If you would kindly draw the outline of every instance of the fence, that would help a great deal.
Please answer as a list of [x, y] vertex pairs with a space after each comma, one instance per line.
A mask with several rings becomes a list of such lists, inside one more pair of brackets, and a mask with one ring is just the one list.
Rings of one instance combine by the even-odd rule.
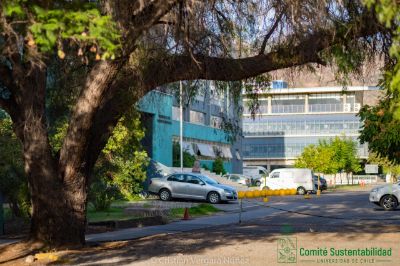
[[338, 185], [344, 185], [359, 184], [363, 183], [364, 184], [370, 184], [377, 183], [378, 181], [378, 176], [376, 175], [352, 175], [350, 174], [346, 176], [346, 174], [342, 173], [343, 174], [331, 175], [326, 175], [323, 177], [327, 180], [328, 186], [331, 186], [335, 184]]

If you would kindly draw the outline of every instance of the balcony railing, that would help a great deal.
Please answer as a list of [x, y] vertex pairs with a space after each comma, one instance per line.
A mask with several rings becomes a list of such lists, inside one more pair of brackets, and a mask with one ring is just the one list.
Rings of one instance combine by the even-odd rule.
[[303, 105], [272, 105], [272, 113], [304, 113], [305, 111], [305, 106]]
[[309, 104], [309, 112], [343, 112], [344, 110], [344, 105], [342, 104]]

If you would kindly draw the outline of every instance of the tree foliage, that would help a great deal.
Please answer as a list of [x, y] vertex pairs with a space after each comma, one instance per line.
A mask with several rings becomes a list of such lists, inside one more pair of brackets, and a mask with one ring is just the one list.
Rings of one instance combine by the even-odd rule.
[[357, 157], [357, 143], [351, 139], [336, 137], [328, 141], [324, 140], [320, 141], [318, 145], [310, 145], [305, 148], [300, 156], [296, 160], [295, 167], [304, 168], [309, 168], [316, 172], [327, 174], [335, 174], [341, 171], [348, 173], [355, 172], [359, 172], [361, 169], [359, 160]]
[[222, 158], [220, 157], [219, 157], [215, 159], [212, 165], [212, 172], [216, 173], [217, 174], [226, 174], [226, 171], [224, 167], [224, 162]]
[[28, 217], [30, 216], [30, 198], [27, 181], [24, 171], [23, 164], [23, 156], [21, 144], [13, 132], [12, 127], [12, 121], [8, 118], [0, 118], [0, 191], [9, 201], [14, 216], [21, 217], [21, 216]]
[[334, 150], [330, 147], [325, 147], [321, 145], [310, 145], [305, 148], [300, 156], [296, 159], [295, 163], [295, 167], [302, 168], [309, 168], [315, 172], [329, 174], [335, 173], [337, 170], [337, 163], [333, 160], [334, 154]]
[[[180, 146], [179, 142], [174, 142], [173, 145], [173, 152], [172, 156], [173, 160], [173, 166], [176, 167], [180, 167]], [[196, 158], [195, 156], [190, 154], [188, 151], [184, 150], [183, 153], [183, 167], [193, 167], [195, 160], [196, 162]]]
[[[90, 52], [102, 59], [115, 58], [115, 54], [120, 47], [119, 42], [120, 35], [114, 23], [109, 16], [102, 15], [96, 5], [90, 3], [78, 4], [77, 1], [65, 1], [47, 2], [48, 4], [45, 8], [38, 3], [25, 0], [3, 0], [4, 15], [7, 19], [14, 18], [19, 19], [17, 31], [26, 33], [26, 38], [27, 44], [31, 47], [37, 47], [38, 51], [45, 53], [50, 52], [56, 48], [58, 55], [62, 60], [65, 56], [63, 45], [67, 41], [71, 43], [77, 48], [77, 52], [79, 56], [86, 56]], [[14, 28], [3, 28], [3, 31], [14, 31]], [[29, 23], [31, 19], [35, 23]]]
[[[142, 184], [146, 178], [146, 169], [149, 159], [146, 152], [142, 150], [141, 141], [145, 133], [140, 122], [140, 115], [135, 109], [125, 116], [122, 117], [114, 129], [113, 133], [102, 151], [102, 155], [96, 164], [94, 177], [96, 182], [104, 183], [110, 187], [115, 186], [125, 199], [132, 200], [142, 189]], [[97, 183], [93, 186], [99, 186]]]
[[[112, 141], [122, 141], [126, 133], [121, 127], [115, 136], [114, 129], [143, 95], [152, 90], [177, 81], [203, 79], [223, 81], [240, 81], [251, 82], [259, 76], [278, 69], [314, 64], [338, 64], [343, 72], [357, 72], [363, 60], [367, 60], [378, 51], [385, 55], [393, 33], [392, 28], [384, 28], [376, 18], [376, 6], [383, 3], [370, 1], [370, 8], [359, 1], [272, 0], [230, 1], [182, 1], [172, 0], [134, 1], [130, 0], [112, 1], [48, 1], [4, 0], [0, 6], [0, 105], [11, 117], [15, 134], [24, 146], [24, 168], [29, 181], [32, 198], [32, 238], [52, 244], [84, 243], [87, 194], [96, 166], [100, 160], [111, 161], [118, 165], [127, 165], [116, 149], [105, 155], [102, 151], [112, 136], [108, 149], [113, 147]], [[119, 176], [120, 184], [125, 187], [127, 177], [139, 167], [133, 167]], [[242, 90], [241, 86], [232, 86], [229, 93], [238, 96]], [[396, 16], [388, 16], [392, 26], [397, 25]], [[49, 104], [50, 99], [58, 99], [59, 106]], [[133, 157], [142, 158], [143, 153]], [[127, 185], [127, 190], [135, 189]], [[117, 176], [114, 172], [109, 176]]]
[[389, 44], [391, 60], [385, 64], [384, 73], [380, 85], [386, 92], [385, 96], [381, 98], [378, 104], [374, 106], [364, 106], [361, 110], [359, 115], [363, 123], [363, 127], [361, 131], [360, 140], [363, 143], [368, 143], [369, 148], [374, 154], [375, 159], [379, 158], [378, 161], [383, 160], [383, 164], [388, 166], [389, 169], [393, 167], [389, 165], [397, 165], [400, 161], [400, 140], [398, 136], [400, 129], [400, 71], [400, 27], [398, 23], [400, 16], [400, 6], [394, 1], [383, 1], [367, 0], [367, 4], [375, 8], [377, 16], [386, 28], [391, 30], [392, 34], [392, 42]]
[[369, 154], [368, 162], [382, 166], [384, 174], [390, 174], [394, 180], [397, 180], [397, 176], [399, 176], [400, 174], [400, 165], [395, 163], [392, 161], [391, 161], [386, 157], [382, 157], [373, 152]]

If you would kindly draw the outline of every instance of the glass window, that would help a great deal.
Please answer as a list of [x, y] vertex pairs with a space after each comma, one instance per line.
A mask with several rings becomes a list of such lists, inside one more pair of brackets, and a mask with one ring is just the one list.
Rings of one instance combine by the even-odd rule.
[[190, 111], [190, 122], [192, 123], [201, 124], [205, 124], [205, 115], [204, 113], [191, 110]]
[[195, 176], [190, 175], [186, 175], [186, 183], [195, 184], [200, 185], [198, 184], [203, 184], [204, 182], [197, 177]]
[[179, 121], [180, 119], [180, 108], [178, 107], [173, 106], [172, 109], [172, 119], [175, 120]]
[[299, 113], [304, 112], [305, 108], [305, 95], [277, 95], [272, 97], [272, 113]]
[[213, 185], [218, 184], [218, 182], [211, 178], [207, 176], [202, 175], [201, 178], [202, 180], [208, 184]]
[[280, 174], [279, 172], [274, 172], [271, 176], [271, 178], [279, 178]]
[[170, 181], [179, 182], [185, 182], [185, 176], [181, 174], [175, 174], [171, 176], [166, 180]]
[[230, 178], [230, 180], [235, 181], [235, 182], [239, 180], [240, 178], [239, 177], [235, 175], [231, 175]]
[[222, 118], [220, 117], [215, 116], [211, 116], [210, 123], [212, 127], [217, 128], [221, 128], [222, 124]]
[[309, 112], [342, 112], [343, 110], [343, 95], [339, 93], [324, 93], [322, 94], [311, 94], [310, 93], [308, 103], [309, 101]]

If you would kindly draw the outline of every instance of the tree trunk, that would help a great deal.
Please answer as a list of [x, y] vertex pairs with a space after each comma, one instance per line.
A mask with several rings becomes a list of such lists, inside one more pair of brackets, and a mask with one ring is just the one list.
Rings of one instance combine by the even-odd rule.
[[[61, 183], [52, 183], [42, 184], [41, 189], [36, 192], [32, 200], [33, 213], [31, 223], [31, 238], [48, 244], [53, 247], [68, 246], [79, 246], [83, 245], [85, 241], [86, 211], [86, 201], [82, 201], [82, 197], [76, 196], [72, 193], [67, 193], [63, 188]], [[75, 191], [81, 190], [80, 194], [86, 198], [86, 190], [77, 184]]]
[[21, 65], [15, 64], [13, 75], [17, 81], [11, 98], [15, 103], [15, 110], [10, 113], [14, 126], [14, 131], [23, 144], [24, 167], [28, 180], [32, 206], [31, 229], [30, 236], [32, 240], [39, 241], [53, 247], [82, 245], [84, 241], [86, 202], [87, 195], [86, 178], [80, 173], [84, 172], [84, 166], [72, 176], [66, 177], [65, 171], [60, 170], [62, 165], [54, 155], [48, 137], [45, 107], [46, 69], [36, 65]]
[[72, 179], [68, 178], [74, 182], [67, 182], [62, 173], [60, 173], [58, 164], [52, 155], [51, 148], [48, 141], [46, 129], [40, 121], [32, 118], [24, 130], [24, 147], [25, 167], [29, 182], [32, 204], [31, 233], [31, 239], [40, 241], [54, 247], [59, 246], [74, 246], [84, 244], [84, 236], [86, 221], [86, 201], [87, 197], [86, 178], [80, 176], [76, 176]]

